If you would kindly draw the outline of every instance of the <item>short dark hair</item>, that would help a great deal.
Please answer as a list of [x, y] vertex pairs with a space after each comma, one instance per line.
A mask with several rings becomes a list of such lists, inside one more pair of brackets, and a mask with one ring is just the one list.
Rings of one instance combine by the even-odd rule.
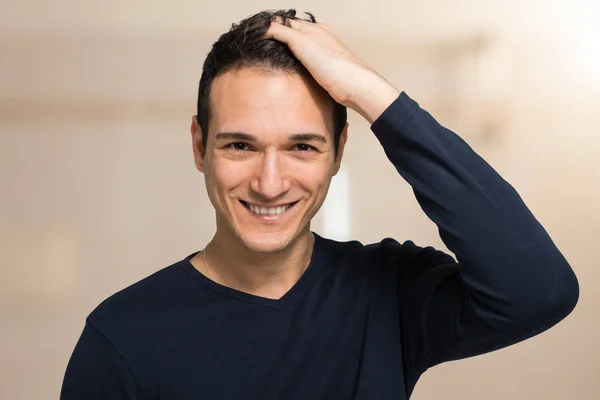
[[[209, 106], [210, 89], [215, 78], [228, 71], [246, 68], [258, 68], [273, 72], [287, 72], [302, 75], [313, 79], [309, 72], [293, 54], [286, 44], [273, 39], [260, 40], [268, 29], [272, 20], [278, 16], [284, 19], [301, 19], [309, 22], [316, 23], [315, 17], [310, 13], [306, 11], [307, 18], [296, 17], [296, 9], [263, 11], [244, 19], [237, 24], [233, 23], [229, 31], [221, 35], [213, 45], [204, 62], [198, 91], [197, 112], [197, 120], [202, 132], [202, 138], [203, 148], [206, 148], [209, 121], [211, 114]], [[340, 137], [347, 120], [347, 108], [337, 102], [327, 94], [333, 103], [333, 116], [334, 149], [336, 157]]]

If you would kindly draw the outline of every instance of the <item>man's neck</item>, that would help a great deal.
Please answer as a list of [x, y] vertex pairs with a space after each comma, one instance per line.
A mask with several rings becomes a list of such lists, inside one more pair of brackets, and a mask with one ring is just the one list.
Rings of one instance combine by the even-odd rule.
[[[254, 252], [245, 247], [239, 240], [229, 239], [218, 232], [206, 247], [205, 254], [198, 253], [192, 260], [192, 264], [205, 275], [222, 285], [250, 294], [271, 299], [279, 299], [289, 291], [303, 274], [310, 262], [314, 244], [314, 237], [308, 229], [286, 248], [276, 253], [262, 253]], [[206, 255], [206, 264], [203, 262]]]

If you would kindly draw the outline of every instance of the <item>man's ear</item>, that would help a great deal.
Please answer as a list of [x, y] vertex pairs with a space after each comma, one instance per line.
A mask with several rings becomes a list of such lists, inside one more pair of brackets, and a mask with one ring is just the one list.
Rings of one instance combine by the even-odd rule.
[[190, 131], [192, 138], [194, 161], [196, 167], [199, 171], [204, 173], [204, 162], [205, 150], [202, 141], [202, 131], [198, 123], [196, 116], [193, 116], [190, 128]]
[[335, 176], [338, 172], [340, 168], [344, 150], [344, 148], [348, 138], [348, 130], [349, 124], [347, 121], [341, 133], [340, 137], [337, 150], [337, 154], [334, 166], [333, 175]]

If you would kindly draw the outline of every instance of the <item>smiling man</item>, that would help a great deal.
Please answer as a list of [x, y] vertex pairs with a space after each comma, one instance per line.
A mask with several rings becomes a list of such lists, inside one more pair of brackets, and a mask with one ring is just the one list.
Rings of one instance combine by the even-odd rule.
[[[61, 399], [409, 399], [419, 377], [433, 365], [497, 350], [537, 335], [564, 319], [578, 303], [579, 285], [573, 270], [511, 185], [464, 142], [353, 54], [326, 25], [296, 18], [293, 10], [259, 13], [235, 25], [215, 43], [204, 64], [199, 90], [197, 115], [192, 119], [191, 129], [195, 166], [203, 173], [209, 198], [215, 209], [217, 228], [213, 238], [204, 248], [108, 298], [90, 314], [67, 368]], [[377, 243], [339, 242], [312, 233], [309, 223], [325, 199], [331, 179], [339, 169], [348, 135], [346, 106], [363, 116], [401, 177], [410, 184], [423, 211], [439, 228], [440, 236], [459, 261], [437, 249], [387, 238]]]
[[[274, 299], [282, 297], [296, 282], [309, 264], [314, 240], [309, 228], [311, 220], [323, 203], [332, 177], [339, 169], [347, 134], [346, 113], [339, 113], [334, 124], [334, 102], [320, 86], [306, 73], [293, 73], [276, 64], [279, 60], [269, 62], [276, 52], [285, 54], [290, 51], [279, 43], [267, 42], [260, 55], [265, 59], [245, 60], [248, 65], [223, 67], [217, 76], [204, 75], [202, 85], [210, 85], [210, 97], [199, 99], [200, 109], [191, 126], [196, 167], [204, 173], [209, 197], [216, 211], [217, 231], [214, 238], [204, 251], [190, 260], [194, 266], [217, 282], [244, 292]], [[205, 100], [209, 113], [202, 109]], [[207, 121], [202, 128], [198, 121]]]

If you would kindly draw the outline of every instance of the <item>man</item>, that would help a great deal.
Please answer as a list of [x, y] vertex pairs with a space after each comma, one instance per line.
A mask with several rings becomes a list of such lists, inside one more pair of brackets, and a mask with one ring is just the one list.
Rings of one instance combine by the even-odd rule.
[[[567, 316], [577, 304], [579, 289], [575, 273], [513, 188], [455, 134], [439, 125], [431, 116], [352, 53], [326, 25], [296, 18], [294, 10], [260, 13], [235, 25], [215, 43], [205, 62], [199, 90], [198, 112], [191, 125], [195, 165], [204, 174], [208, 194], [216, 212], [217, 231], [207, 247], [110, 297], [89, 315], [66, 371], [61, 399], [408, 399], [420, 375], [435, 364], [490, 352], [539, 334]], [[367, 119], [391, 162], [412, 188], [423, 210], [439, 227], [440, 237], [459, 260], [433, 248], [387, 239], [366, 246], [356, 241], [338, 243], [310, 231], [310, 221], [324, 201], [332, 176], [338, 171], [347, 137], [346, 106]]]

